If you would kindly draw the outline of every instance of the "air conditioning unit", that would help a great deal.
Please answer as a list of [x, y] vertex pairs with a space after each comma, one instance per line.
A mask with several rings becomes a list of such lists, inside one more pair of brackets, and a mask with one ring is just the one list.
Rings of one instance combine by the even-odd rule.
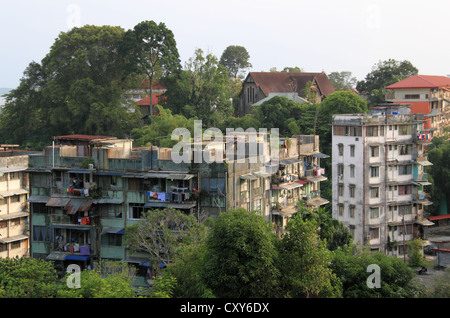
[[90, 170], [94, 169], [94, 165], [92, 164], [88, 164], [88, 169], [92, 169]]

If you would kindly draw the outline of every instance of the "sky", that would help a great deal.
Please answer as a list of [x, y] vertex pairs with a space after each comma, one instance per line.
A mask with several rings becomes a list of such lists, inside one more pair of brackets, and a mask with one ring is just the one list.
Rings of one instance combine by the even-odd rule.
[[269, 71], [272, 67], [281, 70], [285, 67], [300, 67], [307, 72], [331, 72], [349, 71], [359, 80], [363, 80], [377, 62], [389, 59], [408, 60], [424, 75], [450, 75], [450, 44], [447, 33], [450, 0], [407, 1], [403, 0], [276, 0], [229, 0], [225, 1], [207, 0], [131, 0], [125, 1], [105, 0], [0, 0], [0, 87], [16, 88], [25, 69], [31, 61], [41, 62], [60, 33], [69, 31], [73, 27], [87, 24], [120, 26], [125, 30], [131, 29], [140, 22], [147, 20], [164, 23], [174, 34], [182, 64], [192, 57], [198, 48], [219, 58], [228, 45], [243, 45], [250, 54], [251, 71]]

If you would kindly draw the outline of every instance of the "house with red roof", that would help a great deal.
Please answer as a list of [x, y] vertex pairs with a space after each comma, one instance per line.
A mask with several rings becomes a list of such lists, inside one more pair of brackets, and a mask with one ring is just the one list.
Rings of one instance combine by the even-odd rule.
[[445, 76], [418, 75], [414, 75], [403, 80], [386, 87], [387, 92], [385, 97], [386, 101], [402, 104], [411, 104], [411, 113], [421, 113], [425, 115], [424, 117], [427, 122], [424, 126], [424, 133], [431, 138], [443, 134], [443, 129], [449, 125], [450, 99], [450, 78]]
[[316, 102], [320, 102], [326, 97], [335, 91], [333, 86], [325, 73], [289, 72], [250, 72], [244, 80], [241, 91], [239, 95], [239, 115], [243, 116], [252, 112], [253, 107], [275, 96], [283, 96], [295, 101], [301, 103], [306, 101], [303, 91], [306, 87], [307, 83], [311, 83], [310, 89], [316, 93]]
[[139, 85], [136, 89], [128, 91], [127, 94], [128, 98], [134, 102], [138, 107], [141, 112], [143, 118], [147, 117], [150, 114], [150, 108], [155, 115], [155, 107], [153, 106], [159, 105], [163, 97], [164, 92], [166, 91], [166, 87], [155, 81], [152, 86], [152, 92], [151, 97], [152, 95], [151, 108], [150, 105], [150, 97], [149, 93], [150, 87], [148, 79], [144, 79]]

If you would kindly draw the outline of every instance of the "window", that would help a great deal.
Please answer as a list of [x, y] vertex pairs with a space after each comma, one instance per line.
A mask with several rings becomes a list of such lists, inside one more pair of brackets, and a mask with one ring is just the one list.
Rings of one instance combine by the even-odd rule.
[[108, 233], [107, 234], [103, 234], [101, 237], [101, 245], [106, 246], [122, 246], [122, 239], [123, 235], [120, 234]]
[[369, 235], [370, 239], [378, 239], [379, 237], [379, 228], [370, 228], [369, 231]]
[[343, 184], [339, 184], [338, 187], [338, 196], [343, 196], [343, 190], [344, 188]]
[[10, 248], [13, 249], [15, 249], [20, 248], [21, 244], [21, 242], [19, 241], [14, 241], [16, 242], [12, 242], [10, 245]]
[[403, 215], [412, 214], [412, 206], [410, 205], [402, 205], [398, 206], [398, 213], [399, 215]]
[[379, 198], [379, 187], [372, 187], [370, 188], [371, 198]]
[[355, 185], [349, 185], [349, 193], [351, 198], [354, 198], [355, 196]]
[[142, 203], [129, 203], [129, 218], [138, 219], [141, 217], [144, 211], [144, 204]]
[[398, 174], [401, 175], [408, 175], [412, 174], [412, 165], [399, 165], [398, 168]]
[[375, 208], [370, 208], [370, 217], [371, 219], [376, 218], [380, 217], [379, 216], [379, 207], [373, 207]]
[[399, 145], [398, 147], [399, 155], [410, 155], [412, 152], [412, 145], [410, 144], [406, 145]]
[[405, 99], [420, 99], [420, 94], [405, 94]]
[[343, 216], [344, 210], [344, 206], [345, 205], [341, 204], [338, 206], [339, 216]]
[[338, 164], [338, 175], [339, 177], [343, 177], [344, 171], [344, 165], [342, 164]]
[[399, 185], [398, 188], [398, 195], [407, 195], [412, 193], [411, 190], [412, 190], [412, 186], [410, 185]]
[[33, 240], [37, 242], [40, 242], [53, 241], [53, 229], [48, 228], [45, 226], [33, 226]]
[[253, 103], [255, 99], [255, 88], [253, 87], [247, 87], [247, 103]]
[[350, 145], [350, 156], [353, 157], [355, 156], [355, 145]]
[[412, 133], [412, 125], [399, 125], [399, 130], [398, 134], [401, 135], [411, 135]]
[[349, 166], [350, 168], [350, 177], [353, 178], [355, 177], [355, 165], [351, 165]]
[[370, 149], [370, 153], [371, 157], [378, 157], [379, 155], [379, 146], [371, 146]]
[[[208, 192], [209, 193], [225, 193], [225, 180], [222, 178], [209, 178], [205, 177], [201, 179], [201, 189]], [[241, 180], [241, 191], [247, 191], [247, 180]]]
[[343, 156], [343, 144], [338, 144], [338, 152], [339, 156]]
[[370, 167], [370, 177], [378, 177], [379, 175], [379, 167], [375, 166], [371, 166], [373, 167]]
[[367, 136], [378, 136], [378, 126], [368, 126], [367, 129]]
[[354, 218], [355, 216], [355, 206], [351, 205], [349, 207], [349, 216], [350, 218]]

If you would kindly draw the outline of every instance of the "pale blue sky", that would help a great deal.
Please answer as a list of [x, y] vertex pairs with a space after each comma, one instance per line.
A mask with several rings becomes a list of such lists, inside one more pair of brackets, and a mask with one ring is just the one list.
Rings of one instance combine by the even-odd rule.
[[309, 72], [351, 71], [359, 80], [363, 79], [376, 62], [390, 58], [411, 61], [421, 74], [436, 75], [450, 75], [450, 44], [447, 33], [450, 0], [407, 1], [403, 0], [317, 0], [313, 1], [293, 0], [229, 0], [225, 1], [203, 0], [131, 0], [125, 1], [105, 0], [46, 0], [24, 1], [0, 0], [0, 87], [16, 87], [27, 65], [32, 61], [40, 62], [60, 32], [67, 32], [72, 26], [89, 24], [122, 26], [126, 31], [145, 19], [164, 23], [174, 33], [181, 59], [183, 63], [194, 54], [196, 47], [219, 57], [228, 45], [243, 45], [249, 52], [253, 71], [269, 71], [273, 66], [280, 70], [286, 66], [298, 66]]

